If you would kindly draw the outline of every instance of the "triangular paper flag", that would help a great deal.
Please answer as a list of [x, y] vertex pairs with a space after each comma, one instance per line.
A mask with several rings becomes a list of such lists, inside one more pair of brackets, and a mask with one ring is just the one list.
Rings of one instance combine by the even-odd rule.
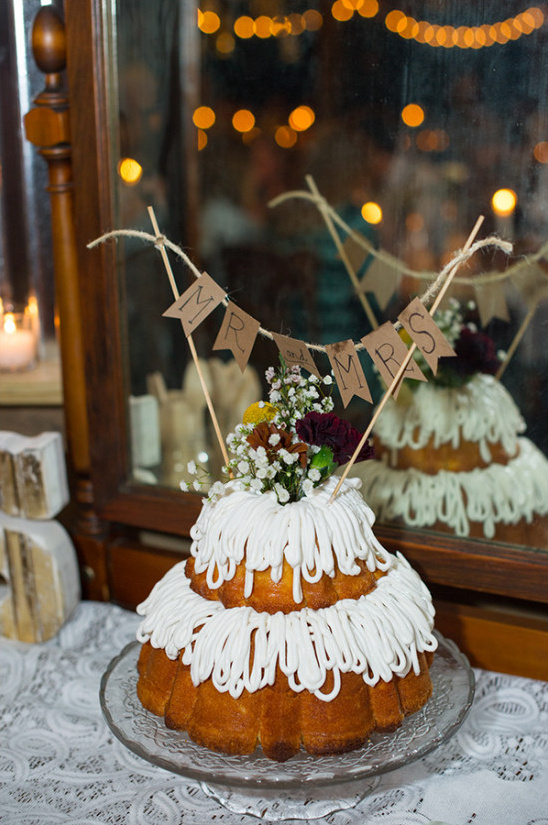
[[481, 326], [485, 328], [491, 319], [495, 317], [508, 322], [510, 319], [502, 282], [493, 281], [482, 285], [475, 285], [474, 287]]
[[397, 288], [401, 275], [401, 271], [390, 264], [376, 257], [371, 263], [361, 281], [362, 291], [374, 293], [379, 305], [382, 310], [386, 309], [389, 302]]
[[439, 357], [446, 357], [455, 356], [456, 354], [431, 316], [420, 299], [416, 296], [399, 316], [400, 321], [425, 358], [425, 359], [435, 376], [437, 372]]
[[297, 365], [320, 378], [321, 376], [305, 343], [301, 341], [280, 334], [272, 333], [275, 342], [287, 365]]
[[516, 288], [528, 306], [534, 306], [541, 301], [548, 299], [548, 271], [543, 269], [541, 265], [537, 263], [519, 268], [512, 277], [511, 281], [512, 285]]
[[225, 298], [225, 292], [205, 271], [163, 314], [163, 316], [176, 318], [181, 321], [186, 336], [188, 337]]
[[355, 274], [358, 273], [366, 259], [369, 257], [370, 253], [360, 241], [359, 238], [365, 240], [361, 234], [357, 232], [353, 232], [348, 235], [343, 244], [343, 248], [349, 262]]
[[373, 400], [354, 344], [351, 339], [325, 346], [341, 396], [345, 408], [355, 394], [371, 404]]
[[220, 350], [226, 349], [231, 350], [242, 372], [245, 370], [260, 327], [259, 322], [230, 301], [212, 350]]
[[[407, 355], [408, 349], [394, 328], [392, 323], [388, 321], [361, 339], [364, 346], [374, 362], [387, 386], [391, 385]], [[427, 380], [415, 361], [411, 359], [405, 370], [403, 378], [410, 378], [423, 381]], [[394, 396], [396, 399], [402, 384], [401, 380], [394, 391]]]

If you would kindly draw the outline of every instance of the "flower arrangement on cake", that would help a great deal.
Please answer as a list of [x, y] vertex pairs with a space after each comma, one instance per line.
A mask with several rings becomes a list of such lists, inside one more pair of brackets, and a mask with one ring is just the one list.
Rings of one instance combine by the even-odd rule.
[[[260, 494], [273, 491], [280, 504], [297, 501], [310, 493], [350, 459], [363, 436], [352, 424], [333, 413], [334, 403], [332, 398], [333, 378], [327, 375], [320, 379], [314, 374], [305, 377], [298, 365], [287, 366], [281, 355], [278, 369], [270, 367], [265, 374], [269, 389], [269, 400], [257, 402], [249, 407], [244, 414], [242, 423], [226, 439], [231, 457], [225, 470], [242, 488]], [[196, 476], [193, 484], [183, 480], [180, 487], [183, 491], [204, 489], [209, 482], [198, 478], [199, 469], [195, 462], [190, 462], [187, 468], [190, 474]], [[374, 450], [367, 441], [358, 453], [357, 462], [374, 457]], [[215, 482], [209, 489], [209, 497], [214, 498], [224, 490], [222, 482]]]

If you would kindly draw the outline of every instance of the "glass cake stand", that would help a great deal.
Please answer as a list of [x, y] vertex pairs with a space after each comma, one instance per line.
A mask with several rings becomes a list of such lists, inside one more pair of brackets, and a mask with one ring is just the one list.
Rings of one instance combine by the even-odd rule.
[[391, 733], [374, 733], [362, 748], [351, 753], [328, 757], [315, 757], [303, 752], [282, 764], [267, 759], [259, 748], [250, 756], [235, 757], [215, 753], [193, 743], [184, 732], [169, 730], [161, 719], [142, 708], [136, 694], [137, 666], [140, 644], [132, 642], [111, 662], [101, 680], [100, 697], [103, 714], [114, 735], [129, 749], [150, 763], [199, 782], [204, 793], [235, 813], [254, 815], [272, 821], [287, 819], [315, 819], [341, 809], [353, 807], [379, 784], [381, 775], [419, 759], [443, 743], [459, 729], [470, 708], [474, 693], [474, 676], [468, 661], [455, 644], [436, 633], [439, 645], [430, 671], [433, 685], [433, 695], [425, 707], [405, 719], [399, 729]]

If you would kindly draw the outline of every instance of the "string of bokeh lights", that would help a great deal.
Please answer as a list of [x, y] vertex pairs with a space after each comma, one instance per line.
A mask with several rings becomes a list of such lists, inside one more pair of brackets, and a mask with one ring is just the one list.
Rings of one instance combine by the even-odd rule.
[[[384, 24], [387, 30], [405, 39], [433, 47], [478, 49], [517, 40], [524, 35], [530, 35], [544, 24], [545, 16], [540, 7], [530, 7], [513, 17], [479, 26], [462, 26], [440, 25], [424, 20], [417, 20], [399, 9], [392, 9], [385, 15]], [[197, 26], [204, 35], [215, 35], [215, 49], [220, 57], [228, 57], [234, 50], [237, 38], [244, 40], [256, 37], [260, 39], [289, 37], [317, 31], [324, 25], [324, 17], [317, 9], [310, 9], [301, 14], [295, 13], [270, 17], [266, 15], [255, 17], [241, 15], [228, 24], [214, 11], [215, 3], [210, 2], [205, 10], [197, 9]], [[409, 103], [401, 110], [401, 120], [410, 129], [405, 138], [408, 149], [412, 141], [421, 152], [442, 153], [450, 147], [450, 136], [444, 129], [425, 127], [427, 112], [419, 103]], [[297, 143], [299, 136], [313, 126], [317, 115], [308, 104], [293, 108], [286, 122], [276, 126], [273, 137], [280, 148], [290, 149]], [[346, 22], [355, 17], [370, 19], [379, 16], [381, 11], [378, 0], [334, 0], [329, 12], [338, 22]], [[232, 114], [232, 126], [245, 144], [250, 144], [262, 133], [254, 114], [250, 109], [240, 108]], [[203, 105], [196, 108], [191, 117], [197, 133], [197, 148], [202, 151], [208, 143], [208, 132], [216, 123], [216, 113], [210, 106]], [[496, 215], [510, 215], [516, 206], [516, 194], [511, 190], [504, 189], [493, 194], [492, 207]], [[142, 169], [138, 161], [124, 157], [117, 166], [122, 181], [131, 186], [141, 179]], [[382, 222], [382, 209], [377, 203], [369, 202], [362, 206], [362, 216], [370, 225]], [[548, 141], [541, 141], [532, 148], [533, 159], [542, 165], [548, 163]]]
[[[544, 12], [538, 7], [531, 7], [512, 17], [475, 26], [440, 25], [427, 20], [418, 20], [399, 9], [393, 9], [385, 15], [384, 24], [389, 31], [405, 39], [436, 48], [480, 49], [505, 44], [531, 34], [543, 25], [545, 18]], [[317, 9], [309, 9], [302, 14], [296, 13], [271, 17], [262, 14], [255, 18], [244, 14], [234, 20], [231, 30], [224, 28], [219, 14], [212, 9], [198, 10], [197, 15], [198, 27], [203, 34], [216, 35], [216, 49], [220, 55], [228, 55], [235, 49], [236, 38], [242, 39], [298, 36], [307, 31], [312, 32], [317, 31], [323, 26], [324, 17]], [[331, 16], [339, 22], [346, 22], [357, 16], [368, 19], [376, 18], [381, 12], [378, 0], [335, 0], [330, 9]]]

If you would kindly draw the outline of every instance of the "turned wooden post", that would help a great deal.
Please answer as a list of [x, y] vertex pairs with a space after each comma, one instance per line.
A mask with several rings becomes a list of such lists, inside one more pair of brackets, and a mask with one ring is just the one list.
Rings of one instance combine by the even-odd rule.
[[58, 312], [68, 463], [74, 479], [74, 495], [77, 513], [72, 536], [76, 544], [82, 570], [84, 591], [90, 598], [108, 599], [103, 547], [103, 525], [96, 516], [93, 507], [93, 491], [89, 477], [90, 461], [85, 362], [74, 216], [69, 109], [69, 99], [63, 83], [63, 72], [66, 66], [66, 39], [64, 22], [53, 5], [37, 12], [32, 31], [32, 49], [37, 66], [45, 75], [45, 88], [34, 100], [35, 107], [23, 117], [27, 139], [36, 146], [48, 165], [48, 191], [50, 196], [56, 303]]

